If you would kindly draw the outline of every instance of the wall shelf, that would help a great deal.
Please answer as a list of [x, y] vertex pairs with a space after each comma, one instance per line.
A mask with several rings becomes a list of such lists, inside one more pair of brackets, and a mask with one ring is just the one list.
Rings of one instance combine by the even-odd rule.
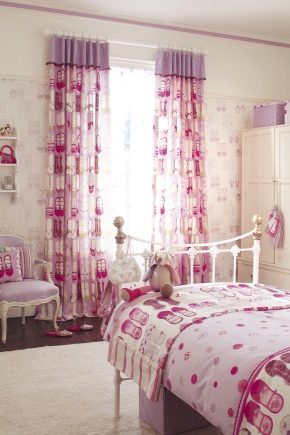
[[[6, 136], [0, 136], [0, 149], [2, 153], [0, 160], [0, 193], [10, 193], [15, 194], [17, 185], [16, 181], [17, 165], [18, 167], [17, 159], [15, 154], [17, 146], [18, 138], [14, 130], [14, 135]], [[10, 189], [4, 189], [5, 185], [13, 188]]]
[[18, 140], [18, 137], [16, 136], [0, 136], [0, 140]]

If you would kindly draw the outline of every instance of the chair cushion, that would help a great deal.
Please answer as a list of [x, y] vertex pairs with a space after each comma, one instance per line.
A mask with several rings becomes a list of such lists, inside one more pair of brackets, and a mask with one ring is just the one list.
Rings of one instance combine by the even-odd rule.
[[6, 235], [0, 234], [0, 246], [5, 247], [21, 247], [23, 253], [24, 271], [23, 277], [28, 279], [33, 277], [32, 271], [31, 256], [29, 245], [27, 243], [22, 237], [15, 235]]
[[10, 281], [23, 281], [21, 270], [20, 261], [20, 253], [19, 249], [14, 251], [6, 252], [0, 252], [0, 283], [4, 283]]
[[48, 282], [34, 279], [26, 279], [21, 282], [9, 282], [0, 284], [0, 303], [5, 301], [10, 303], [13, 302], [27, 302], [42, 299], [46, 299], [50, 297], [55, 296], [59, 294], [59, 289], [54, 285]]
[[20, 264], [22, 277], [25, 277], [25, 273], [24, 258], [24, 253], [22, 247], [15, 246], [15, 247], [10, 246], [8, 247], [0, 246], [0, 252], [8, 252], [15, 251], [19, 252], [20, 260]]

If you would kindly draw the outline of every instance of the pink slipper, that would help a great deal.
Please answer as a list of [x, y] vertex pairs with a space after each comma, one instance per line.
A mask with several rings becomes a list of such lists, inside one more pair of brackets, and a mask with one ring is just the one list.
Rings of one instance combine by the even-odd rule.
[[75, 332], [88, 331], [93, 329], [93, 325], [85, 324], [81, 324], [83, 325], [72, 325], [67, 328], [68, 331]]
[[265, 367], [265, 370], [270, 377], [278, 376], [282, 377], [285, 381], [288, 386], [290, 383], [290, 371], [285, 363], [279, 360], [274, 359], [268, 362]]
[[259, 432], [260, 433], [264, 435], [269, 435], [272, 433], [273, 423], [272, 418], [262, 412], [260, 406], [256, 403], [252, 401], [251, 401], [246, 404], [246, 405], [244, 409], [244, 413], [249, 423], [257, 428]]
[[286, 363], [290, 363], [290, 353], [288, 352], [280, 356], [280, 359]]
[[135, 307], [134, 309], [130, 311], [129, 316], [130, 319], [133, 320], [143, 326], [147, 324], [149, 317], [149, 315], [145, 312], [140, 309], [141, 308]]
[[140, 339], [140, 338], [142, 334], [142, 328], [138, 326], [135, 325], [130, 319], [126, 319], [122, 324], [121, 327], [121, 331], [126, 334], [130, 335], [133, 339], [137, 340]]
[[251, 394], [254, 400], [262, 405], [266, 408], [273, 413], [279, 413], [283, 407], [284, 403], [284, 399], [276, 390], [272, 390], [262, 379], [258, 379], [251, 385]]
[[57, 331], [47, 331], [46, 334], [47, 336], [60, 337], [69, 337], [73, 335], [72, 332], [71, 332], [67, 330], [61, 330]]

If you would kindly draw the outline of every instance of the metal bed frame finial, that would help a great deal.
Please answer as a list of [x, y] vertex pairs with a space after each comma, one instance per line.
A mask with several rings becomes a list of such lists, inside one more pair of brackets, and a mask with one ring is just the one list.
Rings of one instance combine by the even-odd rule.
[[261, 238], [262, 232], [261, 228], [262, 220], [261, 216], [257, 215], [254, 215], [253, 218], [253, 222], [255, 226], [254, 228], [253, 235], [254, 240], [260, 240]]
[[126, 238], [126, 234], [122, 231], [122, 228], [125, 222], [123, 218], [121, 216], [117, 216], [114, 220], [113, 222], [114, 226], [118, 229], [116, 237], [115, 235], [116, 242], [118, 245], [123, 244]]

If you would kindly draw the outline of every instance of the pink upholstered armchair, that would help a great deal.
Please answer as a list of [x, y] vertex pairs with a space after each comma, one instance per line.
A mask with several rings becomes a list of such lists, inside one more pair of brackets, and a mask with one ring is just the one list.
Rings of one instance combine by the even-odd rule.
[[55, 309], [53, 319], [54, 329], [58, 329], [56, 321], [60, 306], [59, 289], [52, 282], [49, 271], [46, 272], [47, 281], [35, 279], [32, 272], [32, 266], [30, 249], [24, 238], [16, 235], [0, 235], [0, 310], [2, 329], [2, 342], [5, 343], [7, 335], [7, 313], [10, 307], [21, 307], [22, 320], [22, 324], [25, 324], [25, 307], [38, 305], [54, 301], [54, 305]]

